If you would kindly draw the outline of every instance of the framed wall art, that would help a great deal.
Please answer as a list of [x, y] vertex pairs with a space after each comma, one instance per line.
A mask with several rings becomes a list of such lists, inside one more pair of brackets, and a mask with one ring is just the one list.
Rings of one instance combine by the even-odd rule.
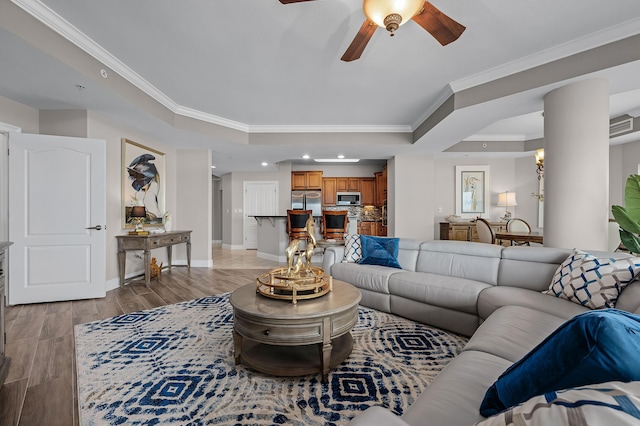
[[456, 215], [466, 218], [483, 217], [489, 217], [490, 210], [490, 166], [456, 166], [456, 180], [455, 178], [456, 192], [455, 197]]
[[143, 226], [160, 226], [165, 212], [165, 196], [166, 164], [165, 154], [156, 150], [127, 139], [122, 139], [122, 208], [123, 228], [133, 228], [135, 224], [131, 217], [132, 206], [145, 206], [146, 216], [143, 221]]

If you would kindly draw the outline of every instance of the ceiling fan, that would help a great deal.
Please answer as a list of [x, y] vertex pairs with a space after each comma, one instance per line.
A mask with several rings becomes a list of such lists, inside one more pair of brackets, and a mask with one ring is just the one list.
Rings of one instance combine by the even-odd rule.
[[[413, 20], [431, 34], [440, 44], [444, 46], [458, 39], [466, 27], [453, 20], [427, 1], [421, 0], [363, 0], [363, 12], [368, 19], [364, 22], [351, 44], [340, 60], [348, 62], [359, 59], [365, 48], [378, 26], [387, 29], [392, 37], [395, 31], [406, 22]], [[283, 4], [289, 4], [314, 0], [279, 0]]]

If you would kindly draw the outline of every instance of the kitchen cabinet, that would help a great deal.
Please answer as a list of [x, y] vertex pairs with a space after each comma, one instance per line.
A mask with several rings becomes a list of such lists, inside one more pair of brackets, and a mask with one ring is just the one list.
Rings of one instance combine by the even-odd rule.
[[332, 206], [336, 205], [336, 191], [337, 193], [336, 184], [336, 178], [322, 178], [322, 198], [323, 198], [322, 202], [323, 206]]
[[361, 192], [361, 178], [345, 177], [337, 177], [336, 180], [336, 188], [337, 192]]
[[359, 221], [361, 222], [358, 222], [358, 233], [362, 235], [368, 235], [375, 236], [377, 230], [376, 226], [376, 222], [363, 221]]
[[360, 184], [361, 204], [366, 206], [367, 205], [374, 205], [375, 199], [375, 178], [360, 178]]
[[376, 235], [379, 236], [387, 236], [387, 226], [384, 226], [382, 221], [378, 221], [380, 222], [376, 222], [375, 221], [377, 230]]
[[[475, 222], [467, 222], [440, 222], [440, 240], [450, 240], [469, 241], [478, 242], [479, 240], [477, 235]], [[506, 231], [506, 222], [490, 222], [490, 225], [494, 232]]]
[[322, 187], [322, 179], [323, 171], [295, 171], [291, 173], [291, 190], [300, 190], [315, 189], [320, 190]]
[[375, 197], [374, 204], [379, 207], [381, 207], [387, 199], [387, 180], [386, 173], [382, 172], [377, 172], [374, 174], [375, 184]]

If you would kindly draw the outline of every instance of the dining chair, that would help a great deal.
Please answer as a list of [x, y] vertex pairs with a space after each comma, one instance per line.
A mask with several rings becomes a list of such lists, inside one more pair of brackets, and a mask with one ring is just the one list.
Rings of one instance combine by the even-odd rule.
[[322, 234], [323, 240], [332, 239], [343, 240], [346, 233], [348, 222], [348, 211], [344, 210], [336, 211], [324, 210], [322, 214]]
[[495, 238], [495, 234], [488, 221], [481, 218], [476, 218], [476, 229], [479, 241], [483, 243], [494, 244], [496, 239]]
[[[508, 221], [506, 227], [507, 232], [525, 232], [530, 233], [531, 229], [530, 225], [524, 220], [519, 218], [513, 218]], [[525, 245], [529, 246], [531, 244], [528, 242], [517, 242], [511, 241], [511, 245]]]
[[309, 236], [306, 230], [306, 223], [308, 219], [312, 214], [312, 210], [287, 210], [287, 220], [286, 231], [289, 236], [289, 241], [296, 239], [307, 240]]

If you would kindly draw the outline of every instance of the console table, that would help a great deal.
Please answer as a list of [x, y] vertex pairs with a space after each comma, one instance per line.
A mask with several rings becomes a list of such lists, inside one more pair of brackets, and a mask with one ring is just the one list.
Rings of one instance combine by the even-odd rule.
[[145, 284], [148, 288], [150, 284], [150, 262], [151, 260], [150, 251], [156, 248], [167, 247], [168, 263], [168, 268], [172, 269], [172, 246], [181, 243], [185, 243], [187, 251], [187, 265], [190, 269], [191, 259], [191, 245], [190, 236], [192, 231], [174, 231], [145, 235], [122, 235], [116, 236], [118, 243], [118, 257], [120, 281], [120, 287], [123, 287], [125, 283], [126, 259], [126, 252], [136, 250], [144, 250]]

